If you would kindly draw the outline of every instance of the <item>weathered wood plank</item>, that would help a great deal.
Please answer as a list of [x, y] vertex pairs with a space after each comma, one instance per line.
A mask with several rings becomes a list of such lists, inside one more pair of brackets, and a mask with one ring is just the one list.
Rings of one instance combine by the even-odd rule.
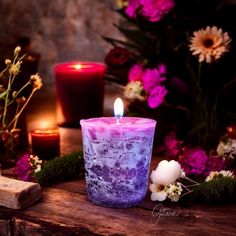
[[30, 182], [26, 182], [9, 178], [2, 176], [0, 176], [0, 206], [8, 207], [9, 208], [18, 209], [26, 207], [35, 202], [41, 198], [41, 188], [39, 184]]
[[[86, 196], [81, 194], [50, 188], [44, 189], [43, 200], [39, 203], [25, 210], [11, 212], [17, 219], [34, 224], [40, 224], [43, 233], [46, 227], [48, 231], [54, 232], [57, 228], [61, 231], [66, 230], [69, 232], [87, 232], [87, 235], [93, 234], [104, 235], [215, 235], [235, 235], [236, 231], [236, 205], [226, 206], [212, 206], [207, 207], [195, 206], [191, 208], [181, 208], [176, 205], [172, 206], [171, 211], [179, 214], [172, 216], [161, 216], [158, 220], [158, 211], [154, 218], [151, 210], [147, 210], [135, 207], [126, 209], [122, 209], [106, 208], [95, 205], [87, 200]], [[158, 207], [159, 213], [168, 206], [160, 204]]]

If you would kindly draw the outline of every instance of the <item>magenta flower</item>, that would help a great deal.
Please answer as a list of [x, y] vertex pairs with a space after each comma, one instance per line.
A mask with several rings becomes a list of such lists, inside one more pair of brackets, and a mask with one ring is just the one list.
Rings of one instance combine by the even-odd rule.
[[125, 10], [126, 14], [131, 18], [135, 18], [137, 14], [138, 9], [141, 7], [141, 1], [139, 0], [128, 0], [128, 5], [126, 9]]
[[141, 0], [142, 8], [141, 14], [145, 17], [151, 22], [156, 22], [161, 20], [175, 5], [173, 0]]
[[26, 181], [32, 181], [33, 179], [32, 175], [31, 177], [32, 170], [32, 166], [30, 164], [30, 154], [24, 154], [17, 162], [15, 167], [14, 172], [18, 177], [20, 179]]
[[204, 172], [205, 171], [208, 160], [208, 156], [207, 155], [203, 149], [199, 147], [195, 148], [186, 148], [184, 151], [183, 156], [179, 161], [179, 162], [187, 175], [189, 174], [196, 175], [202, 175]]
[[164, 86], [160, 86], [162, 85], [158, 86], [155, 86], [157, 87], [153, 88], [149, 94], [147, 99], [148, 105], [151, 108], [156, 108], [161, 105], [164, 101], [165, 97], [167, 93], [167, 91]]
[[129, 71], [128, 79], [130, 83], [130, 81], [140, 81], [142, 80], [143, 72], [143, 66], [140, 64], [134, 64]]
[[208, 176], [211, 171], [220, 171], [224, 169], [225, 165], [225, 160], [223, 158], [216, 156], [213, 156], [209, 157], [207, 162], [205, 171], [204, 172], [204, 176]]
[[165, 150], [166, 150], [165, 152], [167, 156], [176, 156], [180, 151], [180, 142], [176, 137], [176, 133], [173, 131], [169, 133], [165, 136], [164, 142], [165, 144]]
[[166, 69], [164, 65], [162, 63], [160, 66], [159, 64], [156, 68], [152, 69], [146, 69], [142, 77], [142, 81], [144, 89], [149, 92], [153, 90], [153, 88], [161, 84], [161, 82], [165, 81], [166, 79], [165, 75], [166, 73]]

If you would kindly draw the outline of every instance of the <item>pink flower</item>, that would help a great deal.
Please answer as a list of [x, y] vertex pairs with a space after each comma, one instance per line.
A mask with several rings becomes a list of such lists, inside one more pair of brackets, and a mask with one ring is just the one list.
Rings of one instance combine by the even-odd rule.
[[164, 101], [165, 97], [167, 93], [167, 91], [164, 86], [155, 86], [157, 87], [153, 88], [149, 94], [148, 99], [147, 97], [148, 106], [151, 108], [156, 108], [161, 105]]
[[161, 20], [175, 5], [173, 0], [141, 0], [142, 7], [141, 14], [145, 17], [151, 22], [156, 22]]
[[207, 176], [208, 176], [211, 171], [220, 171], [224, 169], [225, 165], [225, 160], [223, 158], [216, 156], [212, 156], [210, 157], [209, 157], [207, 162], [205, 172], [204, 170], [204, 175]]
[[140, 81], [142, 80], [143, 72], [143, 66], [140, 64], [134, 64], [129, 71], [128, 79], [130, 83], [130, 81]]
[[180, 142], [176, 137], [176, 133], [173, 131], [169, 133], [165, 136], [164, 143], [165, 143], [166, 155], [171, 156], [175, 156], [179, 153], [180, 149]]
[[142, 81], [144, 89], [149, 92], [155, 87], [158, 85], [162, 84], [160, 83], [166, 80], [165, 73], [166, 75], [166, 69], [164, 65], [162, 63], [160, 66], [159, 64], [156, 68], [152, 69], [146, 69], [142, 77]]
[[129, 17], [134, 18], [136, 17], [138, 9], [142, 6], [141, 5], [140, 0], [128, 0], [128, 5], [126, 9], [125, 10], [126, 13]]
[[14, 170], [15, 174], [19, 177], [19, 179], [26, 181], [32, 181], [33, 179], [32, 175], [31, 175], [33, 170], [31, 165], [30, 164], [30, 154], [24, 154], [17, 162]]
[[202, 175], [204, 172], [205, 171], [208, 160], [208, 157], [206, 153], [202, 148], [198, 147], [196, 148], [186, 148], [184, 151], [183, 156], [179, 161], [179, 162], [187, 175], [189, 174], [198, 175]]

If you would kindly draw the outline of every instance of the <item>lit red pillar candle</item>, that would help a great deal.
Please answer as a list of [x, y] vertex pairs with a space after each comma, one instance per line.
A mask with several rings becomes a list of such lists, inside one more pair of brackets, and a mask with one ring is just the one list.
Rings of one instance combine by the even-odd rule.
[[32, 150], [33, 154], [37, 155], [39, 158], [43, 160], [47, 160], [51, 159], [60, 155], [60, 137], [58, 129], [37, 129], [39, 130], [35, 130], [31, 131]]
[[66, 126], [79, 126], [79, 120], [91, 117], [97, 117], [102, 115], [103, 111], [104, 89], [104, 75], [106, 70], [106, 66], [102, 63], [90, 62], [66, 62], [68, 63], [57, 64], [55, 67], [55, 77], [57, 96], [59, 102], [60, 108], [63, 118], [62, 123]]

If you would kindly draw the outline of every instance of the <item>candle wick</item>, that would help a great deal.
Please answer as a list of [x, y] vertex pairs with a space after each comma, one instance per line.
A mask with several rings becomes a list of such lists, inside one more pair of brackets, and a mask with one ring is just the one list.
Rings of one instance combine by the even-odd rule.
[[120, 120], [122, 116], [118, 115], [116, 117], [116, 124], [120, 124]]

